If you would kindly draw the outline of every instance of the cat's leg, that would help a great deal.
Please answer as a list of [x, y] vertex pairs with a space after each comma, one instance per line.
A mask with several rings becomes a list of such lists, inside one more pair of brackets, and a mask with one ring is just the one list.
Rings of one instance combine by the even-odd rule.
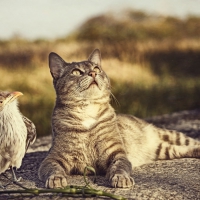
[[177, 146], [184, 145], [189, 146], [200, 145], [200, 141], [194, 139], [190, 137], [189, 137], [182, 133], [174, 130], [169, 130], [157, 128], [157, 129], [156, 133], [157, 132], [161, 141], [171, 143], [169, 144], [179, 145]]
[[200, 158], [200, 143], [199, 141], [189, 137], [182, 133], [175, 131], [171, 130], [165, 130], [159, 129], [158, 133], [161, 140], [161, 141], [157, 148], [156, 153], [156, 159], [170, 159], [187, 157], [190, 158]]
[[[110, 162], [109, 168], [108, 168], [106, 176], [109, 180], [112, 186], [114, 187], [125, 188], [130, 187], [134, 185], [134, 181], [132, 177], [131, 178], [132, 167], [131, 163], [129, 161], [126, 157], [127, 156], [123, 155], [117, 154], [119, 155], [114, 155], [116, 156], [111, 155], [110, 158], [112, 157], [114, 158]], [[108, 160], [109, 162], [109, 157]]]
[[62, 160], [50, 158], [47, 156], [41, 164], [38, 173], [40, 181], [41, 180], [45, 182], [45, 187], [50, 188], [62, 188], [66, 186], [67, 186], [67, 174], [69, 174], [70, 168], [70, 167], [66, 162], [62, 162]]
[[166, 160], [180, 158], [200, 158], [200, 145], [189, 146], [183, 145], [174, 145], [166, 142], [162, 142], [164, 143], [159, 144], [157, 149], [156, 152], [156, 160]]

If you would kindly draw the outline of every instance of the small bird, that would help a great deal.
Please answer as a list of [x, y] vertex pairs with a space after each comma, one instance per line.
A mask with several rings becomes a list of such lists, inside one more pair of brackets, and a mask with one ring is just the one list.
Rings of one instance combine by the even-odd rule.
[[34, 143], [36, 136], [36, 129], [34, 124], [29, 119], [22, 115], [18, 108], [17, 96], [18, 97], [24, 94], [20, 93], [22, 92], [14, 91], [15, 92], [0, 91], [0, 174], [4, 172], [8, 169], [11, 168], [13, 179], [13, 181], [20, 181], [16, 177], [13, 167], [20, 168], [21, 164], [22, 164], [22, 160], [30, 144]]

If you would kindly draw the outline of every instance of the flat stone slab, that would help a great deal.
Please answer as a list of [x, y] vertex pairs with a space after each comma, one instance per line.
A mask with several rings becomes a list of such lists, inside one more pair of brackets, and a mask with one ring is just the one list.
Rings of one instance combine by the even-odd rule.
[[[134, 199], [138, 200], [149, 199], [154, 199], [158, 200], [161, 199], [166, 200], [170, 199], [183, 200], [185, 199], [200, 200], [200, 159], [193, 159], [185, 158], [183, 159], [179, 159], [163, 161], [156, 161], [156, 162], [138, 167], [133, 170], [133, 177], [135, 181], [135, 186], [130, 189], [121, 189], [111, 188], [107, 180], [102, 176], [97, 176], [97, 182], [93, 183], [94, 176], [89, 176], [88, 178], [93, 188], [122, 196], [128, 199]], [[21, 184], [26, 187], [31, 188], [44, 188], [44, 183], [38, 179], [37, 172], [40, 164], [45, 157], [51, 145], [51, 136], [38, 138], [34, 145], [33, 144], [24, 158], [22, 166], [16, 173], [18, 177], [22, 177]], [[200, 138], [200, 110], [196, 110], [194, 111], [185, 111], [177, 113], [155, 117], [146, 120], [161, 127], [182, 131], [193, 137]], [[14, 197], [17, 199], [45, 199], [77, 199], [72, 197], [64, 197], [60, 195], [54, 196], [56, 195], [48, 194], [28, 197], [24, 196], [15, 196], [6, 194], [4, 195], [0, 195], [0, 199], [10, 199]], [[85, 184], [83, 176], [69, 176], [68, 181], [69, 185], [75, 185], [84, 186]], [[3, 190], [20, 189], [18, 185], [10, 184]], [[3, 175], [0, 175], [0, 182], [4, 185], [9, 182]], [[93, 197], [91, 198], [83, 198], [86, 199], [108, 199], [103, 197]], [[9, 169], [5, 174], [9, 177], [12, 177]], [[82, 199], [80, 196], [78, 199]]]

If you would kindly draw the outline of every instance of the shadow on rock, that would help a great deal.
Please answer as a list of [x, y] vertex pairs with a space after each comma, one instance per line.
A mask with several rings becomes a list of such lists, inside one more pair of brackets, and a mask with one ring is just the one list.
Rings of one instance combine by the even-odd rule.
[[37, 187], [44, 187], [44, 183], [43, 182], [39, 180], [38, 175], [38, 170], [41, 163], [46, 156], [48, 152], [49, 151], [41, 151], [43, 152], [39, 152], [27, 153], [24, 158], [23, 161], [22, 165], [18, 171], [17, 169], [17, 176], [21, 176], [24, 180], [27, 180], [35, 182]]

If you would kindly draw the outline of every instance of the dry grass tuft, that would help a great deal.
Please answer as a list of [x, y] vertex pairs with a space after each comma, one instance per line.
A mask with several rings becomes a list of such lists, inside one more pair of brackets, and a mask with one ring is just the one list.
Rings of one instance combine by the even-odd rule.
[[125, 84], [140, 85], [153, 85], [157, 83], [158, 83], [159, 80], [157, 76], [146, 66], [145, 67], [141, 65], [137, 64], [130, 63], [126, 62], [118, 61], [120, 60], [113, 58], [109, 58], [111, 59], [106, 59], [102, 61], [102, 65], [107, 74], [110, 78], [112, 80], [114, 80], [118, 82], [118, 84]]

